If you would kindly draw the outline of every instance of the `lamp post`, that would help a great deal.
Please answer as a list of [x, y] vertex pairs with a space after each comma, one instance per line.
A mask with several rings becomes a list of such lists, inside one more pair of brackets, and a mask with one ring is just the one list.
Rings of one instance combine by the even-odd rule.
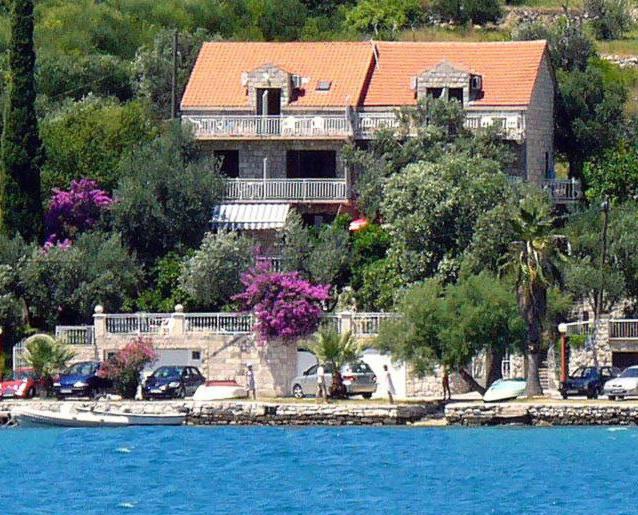
[[558, 325], [558, 330], [561, 336], [561, 386], [565, 385], [567, 381], [568, 370], [567, 357], [567, 326], [564, 322]]

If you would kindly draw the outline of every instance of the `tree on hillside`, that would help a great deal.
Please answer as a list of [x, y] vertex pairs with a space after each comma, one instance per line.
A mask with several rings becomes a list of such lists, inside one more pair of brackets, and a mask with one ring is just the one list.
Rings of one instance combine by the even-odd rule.
[[556, 140], [559, 151], [563, 153], [569, 162], [570, 176], [581, 180], [584, 189], [588, 188], [583, 170], [586, 161], [602, 153], [605, 149], [614, 147], [621, 136], [624, 119], [624, 107], [626, 100], [626, 91], [622, 84], [605, 81], [601, 71], [591, 64], [584, 71], [558, 72], [560, 101], [557, 106], [556, 123]]
[[36, 94], [34, 73], [35, 65], [35, 55], [33, 38], [34, 26], [34, 9], [33, 0], [13, 0], [11, 12], [11, 42], [9, 50], [9, 75], [1, 146], [0, 187], [0, 230], [12, 235], [19, 233], [28, 241], [41, 240], [43, 232], [42, 207], [40, 175], [40, 169], [43, 157], [35, 109]]
[[185, 251], [199, 246], [208, 228], [214, 204], [220, 198], [222, 187], [221, 177], [218, 172], [218, 162], [213, 159], [201, 158], [190, 136], [176, 123], [164, 134], [124, 157], [120, 165], [122, 176], [114, 196], [116, 200], [112, 209], [114, 226], [122, 235], [126, 243], [144, 263], [152, 263], [172, 250]]
[[507, 265], [514, 274], [519, 309], [527, 325], [527, 339], [526, 352], [528, 359], [527, 384], [527, 395], [532, 396], [542, 395], [539, 373], [543, 326], [543, 322], [547, 313], [547, 293], [549, 288], [563, 281], [558, 263], [563, 260], [561, 245], [566, 239], [554, 232], [554, 220], [550, 213], [550, 207], [547, 202], [540, 202], [532, 197], [521, 201], [517, 213], [513, 216], [512, 225], [516, 239], [512, 242], [511, 251], [508, 257]]

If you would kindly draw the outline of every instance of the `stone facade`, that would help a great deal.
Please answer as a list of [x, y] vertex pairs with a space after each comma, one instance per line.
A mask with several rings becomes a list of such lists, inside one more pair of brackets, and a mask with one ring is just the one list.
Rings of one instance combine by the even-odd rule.
[[[179, 314], [177, 313], [172, 316], [178, 323], [171, 327], [170, 334], [154, 334], [148, 336], [157, 350], [184, 350], [198, 352], [201, 359], [199, 367], [204, 376], [210, 380], [232, 379], [241, 384], [245, 383], [246, 363], [252, 364], [254, 369], [257, 394], [266, 397], [278, 397], [290, 395], [290, 383], [297, 373], [297, 345], [289, 345], [279, 342], [270, 342], [264, 345], [256, 343], [254, 335], [229, 335], [192, 332], [185, 332], [179, 322]], [[73, 346], [78, 351], [75, 360], [86, 359], [107, 359], [109, 355], [121, 349], [136, 336], [128, 334], [113, 334], [106, 331], [105, 315], [95, 314], [96, 346]]]
[[288, 140], [268, 141], [221, 140], [217, 141], [200, 141], [200, 146], [204, 152], [211, 154], [216, 151], [227, 150], [237, 150], [239, 157], [239, 178], [264, 178], [264, 159], [266, 159], [266, 178], [286, 178], [287, 172], [287, 152], [293, 150], [321, 150], [334, 151], [336, 155], [336, 162], [335, 166], [336, 178], [346, 178], [346, 171], [341, 151], [345, 143], [341, 141], [327, 140]]
[[266, 64], [246, 73], [245, 77], [248, 97], [251, 106], [256, 112], [257, 106], [257, 88], [263, 88], [267, 89], [274, 88], [280, 89], [280, 106], [282, 109], [287, 106], [292, 96], [293, 92], [290, 73], [272, 64]]
[[548, 55], [545, 54], [538, 74], [531, 101], [526, 114], [526, 147], [527, 153], [526, 158], [527, 180], [536, 184], [541, 184], [542, 180], [546, 178], [548, 171], [553, 170], [554, 112], [554, 80]]
[[417, 99], [425, 99], [428, 93], [428, 89], [434, 88], [443, 90], [441, 98], [449, 99], [449, 88], [455, 88], [462, 89], [463, 93], [463, 105], [467, 104], [471, 99], [470, 81], [471, 77], [470, 72], [450, 62], [443, 61], [434, 68], [424, 71], [415, 78], [416, 84]]

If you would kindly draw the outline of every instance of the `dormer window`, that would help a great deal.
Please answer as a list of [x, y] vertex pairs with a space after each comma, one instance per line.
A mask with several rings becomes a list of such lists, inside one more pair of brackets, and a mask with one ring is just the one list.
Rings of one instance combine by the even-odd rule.
[[256, 98], [256, 110], [258, 115], [267, 116], [278, 116], [281, 112], [281, 88], [255, 88]]

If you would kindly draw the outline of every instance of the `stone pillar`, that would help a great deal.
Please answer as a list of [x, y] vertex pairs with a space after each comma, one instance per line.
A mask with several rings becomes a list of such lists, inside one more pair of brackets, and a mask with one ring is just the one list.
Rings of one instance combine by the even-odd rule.
[[344, 334], [349, 331], [354, 332], [354, 328], [353, 313], [348, 311], [345, 311], [338, 314], [339, 318], [340, 326], [340, 333]]
[[185, 323], [184, 308], [182, 304], [177, 304], [174, 309], [169, 326], [169, 336], [182, 336], [185, 331]]
[[266, 344], [258, 350], [258, 363], [255, 372], [255, 376], [256, 388], [258, 396], [273, 397], [282, 397], [291, 395], [291, 383], [297, 372], [297, 345], [294, 343], [286, 343], [279, 341], [274, 341]]
[[94, 327], [95, 339], [94, 343], [95, 359], [100, 359], [99, 352], [99, 348], [104, 348], [105, 340], [107, 336], [107, 329], [106, 316], [104, 313], [104, 308], [100, 305], [96, 305], [94, 309]]

